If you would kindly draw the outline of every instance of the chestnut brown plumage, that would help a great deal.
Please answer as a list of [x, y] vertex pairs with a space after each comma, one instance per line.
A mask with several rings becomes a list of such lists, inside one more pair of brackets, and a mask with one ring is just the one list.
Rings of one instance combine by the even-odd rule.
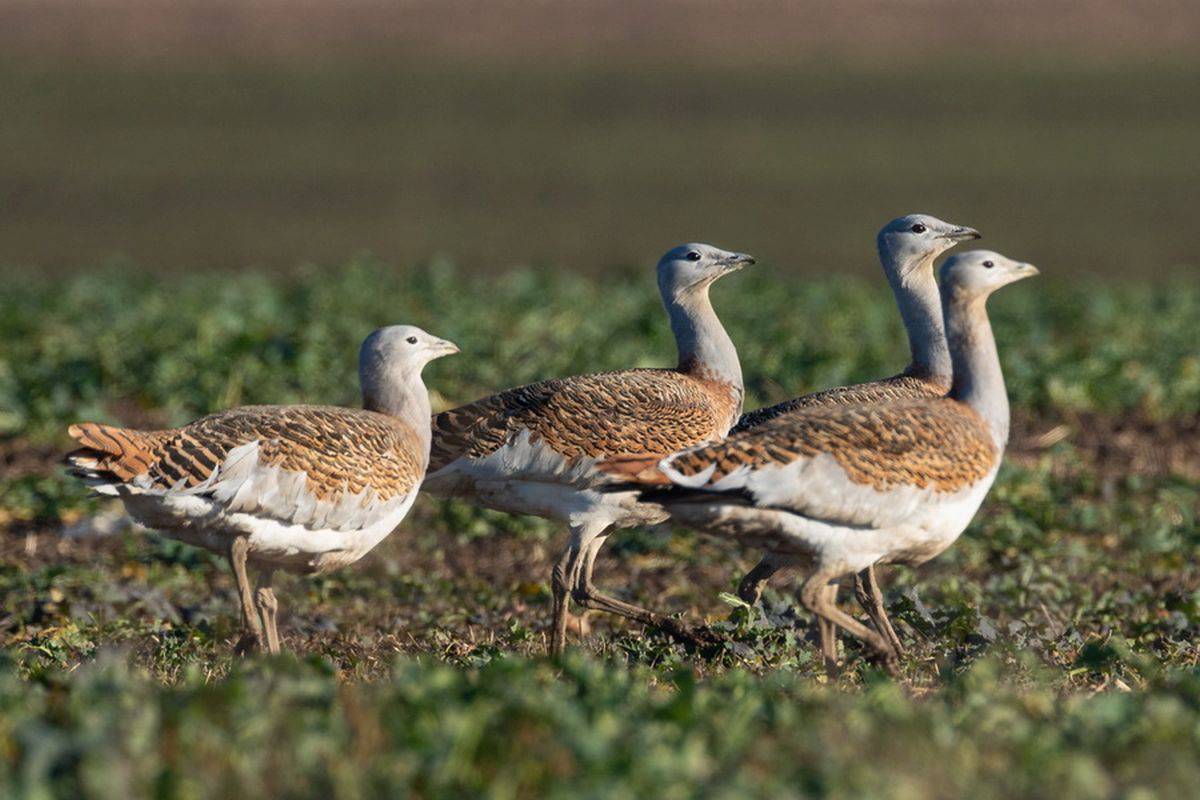
[[[943, 396], [951, 387], [951, 361], [947, 348], [941, 305], [932, 265], [936, 257], [959, 242], [980, 237], [974, 228], [951, 224], [925, 214], [910, 214], [892, 220], [879, 231], [876, 241], [880, 262], [894, 296], [908, 335], [911, 359], [907, 367], [899, 374], [889, 378], [815, 392], [745, 414], [732, 432], [745, 431], [784, 415], [821, 407], [910, 400]], [[899, 651], [903, 646], [889, 621], [873, 565], [855, 578], [856, 593], [876, 625]], [[781, 566], [768, 554], [739, 583], [738, 594], [746, 603], [757, 604], [770, 578]]]
[[[146, 431], [88, 422], [70, 426], [68, 433], [82, 446], [65, 457], [73, 473], [100, 494], [121, 498], [130, 516], [168, 536], [227, 555], [233, 567], [246, 634], [237, 649], [261, 648], [275, 653], [281, 648], [276, 623], [278, 604], [269, 580], [275, 568], [311, 573], [347, 565], [364, 556], [402, 521], [416, 496], [428, 462], [430, 406], [420, 371], [429, 360], [458, 351], [454, 345], [411, 326], [393, 326], [372, 332], [359, 351], [364, 410], [319, 406], [249, 406], [216, 413], [178, 428]], [[246, 565], [262, 567], [266, 574], [257, 590], [252, 592]]]
[[722, 537], [765, 548], [782, 563], [811, 567], [800, 598], [822, 625], [822, 649], [831, 669], [836, 662], [832, 629], [837, 626], [865, 642], [892, 670], [898, 653], [887, 635], [862, 624], [836, 606], [836, 580], [877, 563], [922, 563], [949, 548], [970, 521], [995, 479], [1009, 432], [1009, 407], [998, 357], [984, 301], [996, 288], [1038, 273], [1035, 268], [986, 250], [952, 256], [941, 269], [945, 325], [954, 378], [946, 397], [820, 408], [781, 415], [758, 427], [670, 456], [651, 467], [632, 458], [601, 463], [623, 491], [631, 480], [645, 485], [642, 500], [664, 504], [675, 520]]
[[697, 243], [673, 248], [660, 260], [657, 269], [661, 297], [668, 312], [679, 355], [675, 369], [636, 369], [552, 379], [504, 391], [440, 414], [434, 419], [431, 467], [423, 488], [436, 494], [460, 497], [494, 509], [562, 520], [568, 524], [572, 535], [550, 578], [555, 606], [549, 648], [556, 653], [564, 647], [569, 599], [585, 607], [612, 612], [664, 630], [681, 639], [694, 642], [696, 634], [674, 620], [601, 593], [591, 582], [594, 560], [611, 529], [661, 521], [662, 509], [637, 502], [633, 492], [613, 496], [596, 490], [606, 479], [594, 471], [596, 460], [619, 455], [665, 455], [676, 450], [724, 436], [742, 411], [742, 374], [734, 346], [718, 320], [709, 300], [709, 286], [716, 280], [754, 261], [750, 257]]

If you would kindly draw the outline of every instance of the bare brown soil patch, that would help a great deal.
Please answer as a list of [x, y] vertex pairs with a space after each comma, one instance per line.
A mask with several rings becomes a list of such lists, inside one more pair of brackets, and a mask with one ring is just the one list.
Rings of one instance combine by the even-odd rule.
[[1194, 480], [1200, 478], [1200, 415], [1156, 421], [1137, 414], [1112, 415], [1084, 413], [1058, 417], [1036, 417], [1019, 411], [1015, 413], [1009, 456], [1027, 463], [1062, 441], [1075, 447], [1081, 466], [1088, 466], [1106, 476], [1134, 475], [1147, 476], [1178, 475]]

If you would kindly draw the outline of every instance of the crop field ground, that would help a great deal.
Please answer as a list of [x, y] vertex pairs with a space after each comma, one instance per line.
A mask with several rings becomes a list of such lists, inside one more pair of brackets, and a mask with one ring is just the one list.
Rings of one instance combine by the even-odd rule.
[[[619, 59], [505, 62], [331, 57], [275, 63], [240, 53], [209, 59], [201, 36], [188, 64], [121, 55], [157, 43], [133, 27], [100, 64], [77, 59], [75, 40], [18, 53], [13, 24], [0, 31], [0, 530], [0, 797], [15, 797], [834, 798], [1168, 798], [1194, 796], [1200, 776], [1200, 291], [1195, 215], [1200, 205], [1200, 67], [1188, 48], [1119, 64], [992, 48], [977, 58], [971, 14], [949, 59], [892, 66], [821, 58], [793, 64], [785, 40], [759, 62], [708, 63], [704, 52], [642, 64], [628, 47]], [[358, 403], [355, 357], [362, 338], [378, 325], [412, 322], [463, 347], [424, 371], [437, 409], [547, 376], [671, 363], [675, 353], [651, 269], [663, 249], [694, 238], [757, 255], [759, 263], [713, 288], [714, 305], [740, 350], [750, 408], [818, 389], [895, 374], [908, 356], [895, 306], [876, 265], [870, 236], [889, 217], [920, 210], [983, 230], [982, 245], [1039, 265], [1043, 276], [998, 292], [990, 305], [1015, 417], [1010, 447], [995, 487], [961, 540], [920, 570], [884, 569], [885, 600], [908, 651], [895, 681], [868, 665], [855, 641], [842, 641], [843, 674], [827, 679], [792, 574], [777, 577], [757, 610], [730, 595], [759, 554], [668, 525], [614, 534], [598, 560], [596, 583], [620, 598], [711, 625], [726, 643], [693, 653], [654, 632], [595, 613], [572, 619], [568, 654], [546, 658], [550, 570], [565, 533], [556, 525], [422, 496], [403, 525], [357, 566], [317, 578], [277, 577], [285, 655], [235, 659], [239, 626], [233, 581], [224, 560], [127, 526], [118, 506], [89, 497], [60, 467], [69, 423], [85, 419], [159, 428], [240, 403]], [[427, 17], [456, 37], [437, 4], [425, 4]], [[60, 23], [83, 30], [71, 3]], [[1023, 13], [1031, 36], [1045, 18]]]
[[[401, 268], [364, 260], [339, 267], [268, 274], [148, 277], [114, 269], [60, 280], [24, 275], [0, 298], [0, 406], [6, 431], [0, 492], [0, 785], [5, 796], [216, 797], [239, 793], [355, 797], [392, 792], [423, 796], [890, 796], [1182, 797], [1200, 778], [1200, 570], [1194, 557], [1200, 542], [1200, 365], [1194, 336], [1200, 289], [1185, 278], [1151, 286], [1094, 282], [1082, 304], [1076, 284], [1052, 275], [998, 293], [991, 306], [1016, 418], [1011, 451], [995, 488], [961, 541], [920, 571], [887, 570], [887, 601], [909, 650], [900, 681], [886, 680], [844, 641], [845, 673], [828, 683], [789, 579], [777, 579], [759, 612], [727, 598], [757, 554], [669, 527], [615, 535], [601, 558], [597, 581], [625, 598], [712, 624], [727, 635], [726, 645], [693, 654], [654, 633], [594, 613], [572, 623], [574, 647], [561, 662], [545, 658], [549, 571], [563, 532], [549, 524], [423, 497], [402, 526], [360, 565], [322, 577], [279, 580], [287, 655], [239, 660], [230, 655], [238, 627], [233, 582], [222, 559], [124, 527], [114, 506], [91, 499], [57, 467], [68, 420], [102, 419], [149, 426], [180, 423], [213, 408], [256, 402], [356, 403], [356, 345], [372, 327], [403, 319], [455, 340], [464, 351], [425, 370], [436, 408], [547, 375], [669, 362], [674, 351], [648, 269], [621, 269], [602, 280], [536, 269], [478, 278], [441, 261]], [[890, 372], [907, 357], [894, 309], [883, 281], [860, 278], [797, 279], [764, 262], [714, 287], [714, 302], [740, 348], [753, 404]]]

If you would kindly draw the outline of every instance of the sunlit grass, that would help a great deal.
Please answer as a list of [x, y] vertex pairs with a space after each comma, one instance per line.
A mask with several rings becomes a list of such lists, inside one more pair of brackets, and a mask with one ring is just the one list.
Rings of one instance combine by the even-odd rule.
[[[828, 683], [787, 579], [769, 589], [761, 612], [721, 600], [756, 555], [683, 531], [628, 531], [616, 536], [599, 564], [597, 581], [634, 601], [706, 620], [730, 638], [720, 651], [695, 655], [639, 628], [602, 618], [561, 665], [543, 659], [555, 525], [428, 499], [361, 565], [322, 577], [280, 577], [284, 637], [296, 656], [241, 662], [230, 655], [238, 624], [230, 578], [218, 557], [135, 531], [73, 541], [59, 534], [97, 513], [112, 514], [54, 466], [68, 422], [84, 418], [167, 426], [239, 402], [357, 402], [354, 354], [373, 326], [411, 321], [461, 344], [464, 354], [432, 364], [425, 377], [440, 407], [541, 377], [673, 360], [670, 334], [648, 269], [620, 269], [594, 279], [551, 269], [480, 278], [441, 262], [403, 267], [364, 261], [279, 274], [153, 276], [110, 269], [61, 281], [35, 276], [11, 280], [0, 302], [0, 444], [12, 467], [0, 486], [0, 795], [219, 797], [231, 795], [489, 797], [761, 795], [855, 797], [1185, 795], [1195, 786], [1200, 753], [1198, 506], [1194, 450], [1182, 469], [1113, 459], [1176, 446], [1169, 432], [1194, 430], [1200, 383], [1194, 333], [1200, 290], [1191, 282], [1073, 282], [1052, 277], [1004, 290], [991, 305], [1017, 419], [1035, 433], [1066, 421], [1073, 434], [1056, 444], [1032, 445], [1023, 431], [980, 514], [956, 546], [921, 570], [885, 573], [889, 608], [909, 649], [896, 684], [867, 667], [856, 644], [844, 642], [846, 672]], [[893, 373], [908, 355], [890, 295], [879, 279], [782, 277], [768, 260], [714, 287], [714, 302], [740, 348], [752, 406], [833, 384]], [[1141, 439], [1095, 443], [1089, 423], [1114, 431], [1125, 422]]]

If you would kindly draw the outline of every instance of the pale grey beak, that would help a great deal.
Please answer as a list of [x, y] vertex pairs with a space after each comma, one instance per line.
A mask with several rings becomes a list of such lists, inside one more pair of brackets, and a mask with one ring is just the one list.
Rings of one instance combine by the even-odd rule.
[[981, 239], [982, 235], [974, 228], [959, 226], [944, 234], [943, 237], [957, 242], [977, 239]]
[[756, 259], [748, 254], [740, 253], [734, 253], [722, 259], [720, 263], [729, 269], [739, 269], [745, 266], [756, 264]]
[[1002, 285], [1007, 285], [1040, 274], [1038, 269], [1034, 265], [1025, 263], [1015, 265], [1008, 269], [1005, 275], [999, 276], [1002, 281]]
[[461, 352], [459, 347], [454, 343], [445, 339], [437, 339], [429, 345], [434, 358], [438, 358], [459, 353]]

